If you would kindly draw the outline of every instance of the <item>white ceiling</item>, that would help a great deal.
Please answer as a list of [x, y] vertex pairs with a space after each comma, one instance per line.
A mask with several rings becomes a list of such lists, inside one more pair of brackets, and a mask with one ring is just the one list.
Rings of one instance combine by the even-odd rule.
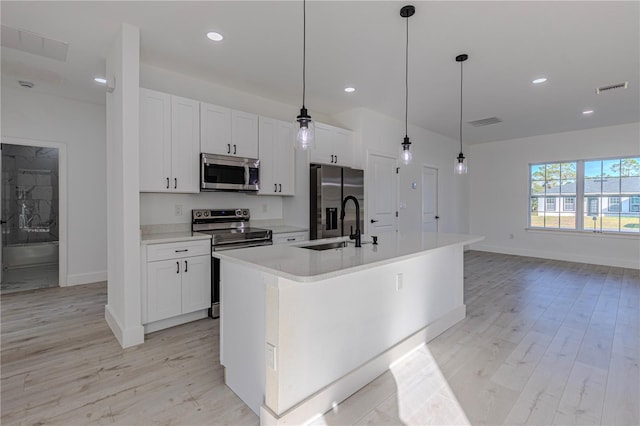
[[[484, 127], [465, 126], [465, 142], [470, 144], [640, 121], [640, 3], [636, 1], [530, 1], [416, 1], [416, 14], [409, 20], [409, 122], [457, 140], [459, 120], [459, 64], [454, 61], [458, 53], [470, 54], [464, 69], [464, 122], [496, 116], [504, 122]], [[2, 25], [30, 31], [70, 44], [66, 63], [2, 47], [2, 82], [17, 85], [18, 78], [36, 83], [33, 89], [96, 102], [104, 102], [104, 89], [92, 82], [94, 76], [104, 74], [104, 59], [122, 21], [135, 25], [141, 30], [141, 58], [143, 62], [297, 106], [301, 103], [302, 1], [121, 1], [106, 2], [84, 1], [58, 2], [4, 1], [0, 2]], [[405, 1], [308, 1], [307, 6], [307, 106], [312, 116], [315, 111], [329, 115], [356, 107], [366, 107], [403, 120], [404, 116], [404, 80], [405, 20], [398, 15]], [[595, 87], [629, 80], [629, 88], [596, 95]], [[223, 33], [225, 40], [217, 45], [204, 37], [210, 29]], [[539, 76], [549, 77], [547, 83], [535, 86], [530, 81]], [[342, 90], [349, 84], [358, 89], [351, 95]], [[581, 112], [589, 107], [596, 111], [590, 116], [583, 116]]]

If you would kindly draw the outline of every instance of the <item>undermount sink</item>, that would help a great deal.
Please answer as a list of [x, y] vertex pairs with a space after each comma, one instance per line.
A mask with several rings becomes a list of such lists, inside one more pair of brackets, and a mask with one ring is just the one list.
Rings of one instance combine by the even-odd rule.
[[333, 242], [321, 244], [301, 246], [298, 246], [301, 248], [314, 250], [319, 251], [320, 251], [343, 248], [348, 246], [350, 242], [346, 241], [340, 241], [336, 242]]

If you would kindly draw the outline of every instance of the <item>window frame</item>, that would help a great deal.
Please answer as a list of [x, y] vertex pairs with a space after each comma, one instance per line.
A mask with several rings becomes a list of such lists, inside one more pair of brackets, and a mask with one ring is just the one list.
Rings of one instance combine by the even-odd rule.
[[[602, 193], [597, 196], [593, 195], [585, 195], [584, 191], [585, 177], [585, 163], [595, 161], [599, 161], [603, 162], [613, 160], [622, 160], [630, 158], [640, 158], [640, 154], [610, 157], [588, 158], [577, 160], [563, 160], [530, 162], [528, 165], [528, 188], [527, 225], [525, 229], [533, 231], [541, 231], [545, 232], [554, 231], [591, 234], [595, 233], [615, 236], [632, 237], [640, 237], [640, 232], [624, 232], [620, 230], [616, 231], [605, 229], [601, 226], [596, 230], [591, 230], [585, 227], [585, 216], [589, 217], [589, 213], [585, 210], [585, 206], [587, 199], [593, 197], [598, 199], [598, 217], [601, 213], [602, 205], [601, 200], [612, 197], [620, 197], [620, 212], [613, 212], [619, 214], [628, 213], [640, 213], [640, 204], [633, 204], [633, 197], [640, 197], [640, 194], [632, 195], [621, 192], [617, 195], [609, 195]], [[532, 167], [537, 166], [545, 166], [551, 164], [565, 164], [568, 163], [576, 163], [576, 194], [567, 197], [575, 197], [575, 228], [571, 228], [536, 226], [531, 225], [532, 214], [531, 205], [533, 198], [547, 198], [544, 196], [532, 195]], [[623, 207], [621, 199], [627, 195], [629, 198], [629, 203], [628, 212], [622, 212]], [[559, 211], [560, 213], [565, 211], [570, 212], [564, 209], [564, 197], [561, 192], [558, 197], [563, 198]], [[546, 209], [546, 200], [544, 212], [551, 211]]]
[[[575, 206], [576, 202], [576, 196], [565, 196], [567, 197], [563, 197], [562, 207], [562, 211], [567, 212], [576, 212]], [[572, 203], [568, 203], [571, 207], [571, 209], [567, 209], [567, 199], [572, 199]]]

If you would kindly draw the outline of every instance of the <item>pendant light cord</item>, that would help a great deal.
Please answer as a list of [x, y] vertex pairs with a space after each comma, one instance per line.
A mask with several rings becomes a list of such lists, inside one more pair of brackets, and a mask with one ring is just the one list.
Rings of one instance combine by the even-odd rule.
[[405, 73], [405, 137], [408, 137], [408, 54], [409, 32], [409, 17], [406, 17], [406, 36]]
[[303, 0], [303, 74], [302, 72], [303, 78], [303, 92], [302, 107], [305, 108], [306, 83], [306, 0]]
[[460, 152], [462, 153], [463, 149], [462, 148], [463, 144], [462, 139], [462, 133], [463, 105], [462, 107], [463, 101], [463, 61], [460, 62], [461, 67], [460, 88], [460, 123], [459, 127], [460, 141]]

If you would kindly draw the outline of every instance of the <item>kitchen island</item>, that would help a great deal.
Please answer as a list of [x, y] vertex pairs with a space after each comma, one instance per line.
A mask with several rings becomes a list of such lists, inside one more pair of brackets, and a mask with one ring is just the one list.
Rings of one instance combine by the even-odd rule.
[[395, 361], [413, 349], [432, 339], [465, 317], [463, 294], [463, 246], [480, 241], [482, 237], [470, 235], [431, 233], [402, 234], [394, 232], [380, 235], [376, 246], [367, 239], [359, 249], [351, 243], [345, 247], [316, 250], [304, 247], [348, 240], [344, 238], [311, 241], [300, 244], [251, 248], [215, 253], [221, 260], [221, 363], [225, 368], [225, 382], [261, 419], [261, 424], [300, 424], [330, 409], [382, 373]]

